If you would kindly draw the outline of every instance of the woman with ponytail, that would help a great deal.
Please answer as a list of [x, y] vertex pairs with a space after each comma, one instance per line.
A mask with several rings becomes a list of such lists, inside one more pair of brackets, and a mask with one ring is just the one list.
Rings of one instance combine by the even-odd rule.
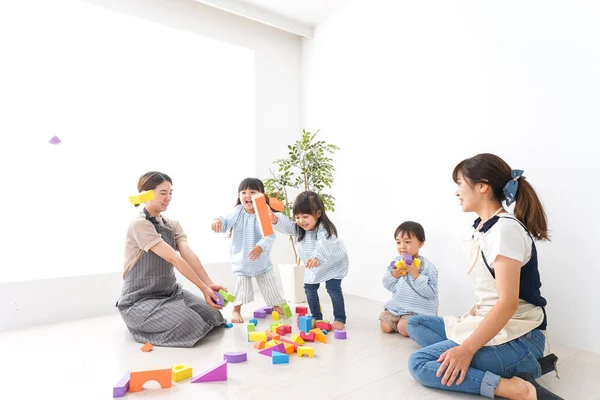
[[[452, 176], [458, 186], [456, 195], [464, 212], [475, 212], [478, 216], [473, 225], [472, 237], [464, 243], [468, 264], [468, 273], [476, 277], [475, 293], [477, 302], [470, 312], [460, 317], [415, 316], [408, 320], [406, 328], [411, 338], [424, 348], [412, 354], [409, 360], [409, 369], [413, 377], [423, 385], [439, 389], [477, 394], [490, 398], [497, 396], [514, 400], [561, 399], [534, 381], [554, 366], [546, 366], [544, 355], [546, 340], [545, 332], [547, 325], [545, 307], [547, 303], [540, 291], [541, 285], [535, 241], [549, 240], [546, 215], [537, 194], [520, 170], [513, 169], [501, 158], [492, 154], [480, 154], [462, 161], [455, 167]], [[507, 207], [515, 203], [513, 215], [504, 208], [503, 201]], [[553, 354], [549, 360], [556, 360]]]

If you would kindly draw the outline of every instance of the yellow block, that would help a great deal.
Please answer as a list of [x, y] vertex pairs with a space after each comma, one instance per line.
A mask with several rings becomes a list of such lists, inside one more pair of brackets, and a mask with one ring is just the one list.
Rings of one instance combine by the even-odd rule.
[[249, 340], [250, 341], [254, 342], [261, 341], [267, 341], [267, 336], [265, 332], [249, 332], [248, 336]]
[[305, 343], [305, 342], [300, 336], [296, 334], [292, 334], [291, 337], [291, 341], [297, 344], [301, 345]]
[[285, 325], [280, 323], [276, 325], [274, 325], [271, 327], [271, 331], [274, 333], [277, 333], [277, 328], [280, 328], [278, 327]]
[[279, 313], [276, 311], [272, 311], [272, 319], [276, 321], [279, 320]]
[[279, 344], [280, 342], [275, 340], [271, 340], [265, 343], [265, 348], [268, 348], [273, 347]]
[[285, 343], [284, 341], [284, 346], [285, 350], [288, 355], [293, 354], [295, 351], [295, 346], [289, 343]]
[[298, 357], [302, 357], [302, 355], [307, 354], [311, 359], [314, 355], [314, 348], [309, 346], [299, 346], [297, 349], [297, 353]]
[[316, 340], [323, 343], [327, 343], [327, 337], [322, 331], [321, 329], [316, 328], [309, 331], [315, 333], [315, 340]]
[[131, 204], [133, 204], [137, 205], [148, 201], [154, 199], [155, 195], [153, 190], [149, 190], [151, 191], [146, 191], [133, 196], [129, 196], [129, 200]]
[[174, 382], [178, 382], [185, 379], [193, 377], [192, 376], [192, 367], [184, 364], [179, 364], [181, 365], [177, 365], [173, 366], [172, 371], [172, 379]]

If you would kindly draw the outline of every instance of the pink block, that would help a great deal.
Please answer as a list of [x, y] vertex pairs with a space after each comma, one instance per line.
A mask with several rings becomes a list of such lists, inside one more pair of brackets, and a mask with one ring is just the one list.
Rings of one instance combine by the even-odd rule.
[[247, 353], [245, 352], [227, 352], [229, 353], [224, 353], [224, 360], [225, 360], [229, 363], [239, 363], [247, 361]]
[[292, 327], [288, 325], [284, 325], [285, 331], [285, 333], [291, 333], [292, 331]]
[[298, 314], [306, 315], [308, 312], [308, 308], [304, 306], [296, 306], [295, 311]]
[[346, 331], [339, 330], [335, 330], [334, 333], [334, 337], [337, 339], [347, 339], [347, 335]]
[[300, 336], [303, 340], [308, 341], [315, 341], [315, 332], [312, 332], [306, 333], [302, 331], [300, 332]]
[[192, 378], [191, 383], [211, 382], [220, 381], [227, 381], [227, 361], [224, 361], [217, 366], [207, 370], [200, 374]]
[[129, 390], [130, 382], [130, 372], [127, 372], [115, 386], [114, 385], [113, 392], [113, 398], [120, 397], [124, 397]]
[[[300, 345], [296, 343], [286, 339], [282, 338], [281, 337], [280, 341], [285, 343], [290, 344], [294, 346], [295, 351], [297, 351], [297, 350]], [[284, 347], [285, 349], [285, 346]]]
[[284, 335], [286, 334], [286, 331], [284, 326], [281, 326], [276, 329], [276, 330], [278, 334], [283, 336]]
[[282, 353], [286, 353], [284, 344], [283, 343], [279, 343], [278, 345], [268, 348], [262, 349], [264, 350], [259, 351], [260, 354], [272, 357], [272, 352], [274, 351]]
[[322, 330], [331, 331], [332, 329], [332, 327], [330, 323], [321, 322], [317, 322], [316, 325], [316, 327]]

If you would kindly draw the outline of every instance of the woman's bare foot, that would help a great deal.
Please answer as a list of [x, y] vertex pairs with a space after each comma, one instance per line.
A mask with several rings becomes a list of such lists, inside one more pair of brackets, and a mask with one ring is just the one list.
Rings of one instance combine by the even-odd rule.
[[332, 330], [344, 330], [345, 328], [345, 324], [339, 321], [335, 321], [330, 325], [332, 326]]
[[501, 378], [495, 392], [496, 395], [509, 399], [522, 400], [537, 400], [537, 393], [535, 387], [529, 382], [516, 376], [509, 379]]
[[231, 318], [231, 322], [234, 323], [243, 323], [244, 321], [242, 316], [241, 315], [241, 306], [234, 306], [234, 307]]

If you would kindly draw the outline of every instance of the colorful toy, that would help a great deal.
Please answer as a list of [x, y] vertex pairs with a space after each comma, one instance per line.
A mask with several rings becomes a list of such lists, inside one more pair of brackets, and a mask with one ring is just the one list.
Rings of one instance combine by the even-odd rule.
[[304, 332], [307, 333], [311, 330], [312, 326], [312, 317], [308, 316], [302, 316], [300, 317], [299, 318], [299, 329]]
[[296, 306], [295, 311], [297, 314], [302, 316], [307, 314], [308, 312], [308, 308], [304, 306]]
[[263, 319], [266, 318], [266, 313], [265, 311], [261, 309], [261, 310], [254, 311], [254, 318], [259, 318]]
[[280, 364], [289, 363], [289, 355], [286, 353], [281, 353], [276, 351], [272, 351], [272, 364]]
[[331, 331], [332, 329], [332, 327], [330, 323], [326, 322], [321, 322], [317, 321], [316, 326], [318, 328], [327, 331]]
[[302, 357], [305, 354], [309, 356], [310, 358], [314, 357], [314, 348], [309, 346], [299, 346], [297, 349], [297, 353], [298, 357]]
[[276, 321], [279, 320], [279, 313], [276, 311], [272, 311], [272, 319]]
[[137, 195], [131, 196], [129, 196], [129, 200], [131, 204], [138, 205], [140, 204], [148, 201], [154, 199], [155, 195], [153, 190], [148, 190], [150, 191], [145, 191]]
[[397, 261], [393, 261], [390, 265], [392, 269], [400, 269], [402, 272], [402, 276], [406, 275], [408, 272], [406, 268], [406, 265], [413, 265], [419, 269], [421, 264], [421, 260], [418, 258], [414, 259], [411, 255], [407, 254], [401, 257], [403, 258]]
[[255, 327], [258, 323], [257, 319], [253, 318], [254, 319], [250, 319], [249, 322], [250, 323], [255, 325]]
[[300, 337], [305, 341], [315, 341], [315, 333], [313, 332], [306, 333], [303, 331], [300, 332]]
[[252, 332], [255, 331], [255, 325], [253, 323], [249, 323], [247, 326], [247, 330], [248, 332]]
[[174, 382], [178, 382], [185, 379], [193, 377], [192, 376], [192, 367], [184, 364], [179, 364], [181, 365], [177, 365], [172, 368], [172, 379]]
[[138, 392], [142, 390], [145, 383], [152, 380], [158, 382], [162, 389], [169, 388], [172, 386], [172, 369], [171, 368], [167, 369], [155, 370], [140, 371], [130, 372], [130, 386], [129, 391], [133, 393], [134, 392]]
[[247, 361], [247, 353], [245, 352], [227, 352], [229, 353], [224, 353], [224, 360], [225, 360], [229, 363], [239, 363]]
[[225, 305], [223, 306], [226, 306], [229, 302], [233, 303], [235, 300], [235, 296], [222, 289], [221, 288], [218, 292], [218, 294], [224, 299]]
[[281, 305], [282, 310], [283, 309], [285, 317], [288, 318], [290, 318], [292, 315], [291, 309], [287, 303], [285, 303]]
[[268, 207], [265, 195], [260, 193], [253, 196], [252, 199], [253, 204], [260, 230], [263, 237], [269, 236], [274, 233], [273, 227], [270, 219]]
[[212, 368], [205, 371], [193, 378], [192, 377], [191, 383], [211, 382], [220, 381], [227, 381], [227, 361], [224, 361], [217, 366]]
[[227, 323], [226, 325], [225, 323], [225, 328], [233, 328], [233, 324], [231, 323]]
[[113, 388], [113, 398], [118, 397], [124, 397], [127, 392], [129, 391], [130, 383], [130, 372], [127, 372], [119, 381]]
[[149, 342], [147, 342], [139, 349], [143, 352], [148, 352], [153, 350], [153, 345]]
[[267, 339], [267, 334], [264, 332], [249, 332], [248, 337], [249, 337], [249, 341], [255, 342], [259, 341], [266, 341]]
[[335, 330], [334, 333], [334, 337], [337, 339], [345, 339], [347, 338], [347, 334], [346, 331], [339, 330]]
[[280, 343], [275, 346], [263, 349], [264, 350], [259, 351], [260, 354], [271, 357], [273, 352], [273, 351], [281, 353], [285, 353], [285, 347], [283, 343]]
[[276, 198], [269, 198], [269, 204], [270, 206], [274, 211], [283, 212], [285, 207], [283, 202], [280, 199]]

